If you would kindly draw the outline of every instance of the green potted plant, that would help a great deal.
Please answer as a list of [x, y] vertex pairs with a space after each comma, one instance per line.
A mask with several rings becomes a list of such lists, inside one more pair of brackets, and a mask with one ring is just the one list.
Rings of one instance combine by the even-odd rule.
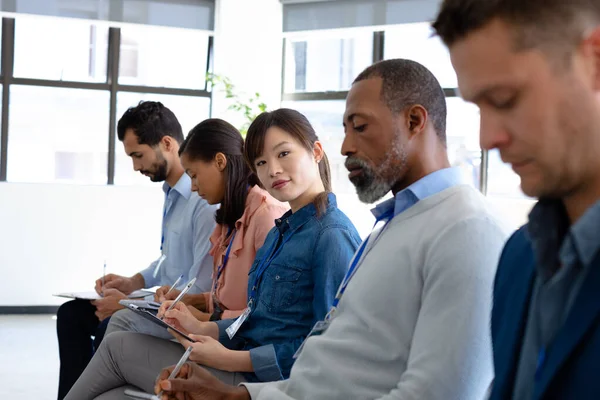
[[258, 115], [267, 110], [267, 105], [262, 101], [258, 92], [254, 93], [254, 95], [246, 95], [248, 94], [238, 92], [236, 88], [229, 78], [227, 77], [212, 73], [208, 73], [206, 79], [207, 83], [209, 83], [213, 91], [218, 87], [222, 87], [222, 90], [225, 94], [225, 98], [231, 102], [228, 109], [242, 114], [245, 122], [238, 128], [244, 138], [250, 125]]

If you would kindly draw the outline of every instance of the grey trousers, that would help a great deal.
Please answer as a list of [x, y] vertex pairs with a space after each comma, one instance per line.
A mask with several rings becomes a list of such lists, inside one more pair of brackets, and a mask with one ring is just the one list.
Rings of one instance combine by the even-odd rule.
[[[184, 353], [183, 347], [179, 343], [173, 342], [147, 335], [130, 332], [116, 332], [106, 336], [86, 369], [65, 398], [65, 400], [105, 400], [130, 399], [124, 395], [124, 390], [128, 388], [149, 393], [153, 393], [155, 381], [162, 369], [176, 364]], [[242, 373], [235, 373], [205, 368], [223, 382], [234, 386], [246, 381]]]
[[142, 333], [153, 336], [165, 339], [173, 339], [173, 336], [163, 327], [150, 321], [130, 310], [124, 309], [117, 312], [111, 316], [105, 335], [106, 337], [111, 333], [116, 332], [125, 331]]

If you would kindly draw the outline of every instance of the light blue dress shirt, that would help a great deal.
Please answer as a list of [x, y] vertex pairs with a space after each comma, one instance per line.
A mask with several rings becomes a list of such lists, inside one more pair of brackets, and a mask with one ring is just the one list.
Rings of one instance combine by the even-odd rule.
[[436, 171], [424, 177], [403, 190], [397, 193], [395, 197], [381, 203], [371, 210], [377, 221], [385, 220], [386, 217], [395, 216], [405, 211], [414, 205], [419, 201], [443, 191], [453, 186], [467, 183], [462, 170], [458, 167], [452, 167]]
[[211, 244], [209, 239], [216, 225], [214, 215], [219, 206], [211, 206], [203, 199], [191, 191], [191, 178], [184, 173], [172, 189], [165, 181], [163, 188], [165, 195], [162, 226], [161, 243], [157, 243], [157, 247], [162, 247], [162, 252], [166, 257], [157, 269], [158, 260], [151, 263], [149, 267], [140, 272], [144, 278], [146, 288], [165, 285], [172, 285], [182, 273], [185, 277], [180, 284], [180, 289], [187, 282], [193, 278], [197, 278], [195, 285], [189, 293], [200, 293], [210, 291], [212, 279], [213, 260], [209, 253]]

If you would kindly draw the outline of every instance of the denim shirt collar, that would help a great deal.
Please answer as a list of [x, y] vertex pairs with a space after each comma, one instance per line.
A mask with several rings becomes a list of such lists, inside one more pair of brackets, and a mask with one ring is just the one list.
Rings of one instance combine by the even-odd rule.
[[529, 214], [528, 231], [537, 260], [538, 272], [547, 277], [552, 275], [561, 264], [570, 264], [579, 263], [584, 269], [590, 265], [600, 249], [600, 239], [596, 234], [597, 228], [600, 223], [600, 201], [591, 206], [576, 223], [570, 226], [566, 210], [562, 201], [558, 199], [540, 199]]
[[443, 191], [444, 190], [456, 185], [466, 183], [461, 169], [457, 167], [452, 167], [439, 170], [427, 175], [396, 194], [396, 196], [381, 203], [371, 210], [377, 221], [390, 219], [405, 211], [414, 205], [419, 201]]
[[[283, 216], [275, 221], [275, 224], [278, 230], [283, 234], [289, 229], [293, 232], [310, 220], [311, 218], [317, 214], [317, 210], [314, 204], [311, 202], [294, 213], [290, 210], [286, 212]], [[336, 196], [332, 193], [328, 193], [327, 197], [328, 201], [327, 208], [333, 207], [337, 207]]]
[[163, 192], [167, 193], [171, 189], [175, 190], [177, 192], [183, 197], [187, 200], [190, 198], [192, 192], [191, 189], [191, 179], [185, 172], [183, 174], [174, 186], [171, 188], [170, 187], [167, 182], [163, 182]]

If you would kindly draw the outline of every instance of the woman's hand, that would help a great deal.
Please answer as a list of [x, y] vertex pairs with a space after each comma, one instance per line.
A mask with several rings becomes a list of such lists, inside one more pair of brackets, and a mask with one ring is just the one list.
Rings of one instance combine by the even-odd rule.
[[162, 304], [157, 313], [157, 317], [162, 318], [167, 323], [188, 334], [188, 332], [201, 334], [203, 333], [202, 322], [195, 318], [186, 305], [180, 302], [176, 303], [174, 307], [170, 311], [166, 311], [174, 301], [167, 301]]
[[187, 348], [191, 345], [193, 349], [189, 359], [205, 366], [221, 370], [233, 372], [236, 371], [234, 363], [235, 351], [230, 350], [225, 347], [217, 340], [209, 336], [197, 335], [189, 335], [190, 338], [196, 341], [194, 344], [170, 329], [170, 331], [183, 347]]

